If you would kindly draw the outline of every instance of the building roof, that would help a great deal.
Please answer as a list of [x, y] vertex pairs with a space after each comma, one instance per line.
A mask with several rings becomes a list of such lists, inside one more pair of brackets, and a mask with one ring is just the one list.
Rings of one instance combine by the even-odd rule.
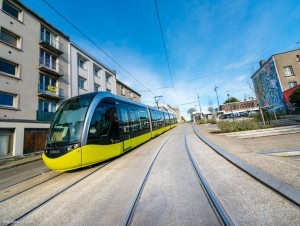
[[128, 89], [132, 91], [139, 96], [141, 96], [141, 94], [136, 91], [128, 86], [124, 83], [122, 82], [118, 79], [116, 79], [117, 83], [121, 84], [121, 85], [126, 87]]
[[73, 46], [89, 57], [93, 60], [99, 64], [107, 70], [111, 72], [112, 74], [116, 75], [116, 71], [112, 69], [111, 69], [106, 66], [93, 56], [84, 50], [76, 44], [74, 42], [70, 42], [71, 46]]
[[269, 59], [265, 61], [265, 63], [256, 70], [251, 77], [251, 80], [266, 64], [275, 56], [280, 55], [296, 51], [299, 51], [300, 49], [294, 49], [296, 50], [291, 50], [275, 54], [271, 55], [271, 57], [267, 58]]
[[19, 1], [17, 0], [11, 0], [12, 3], [13, 1], [13, 3], [21, 8], [26, 11], [40, 21], [44, 24], [46, 25], [53, 30], [63, 37], [68, 40], [70, 39], [68, 35], [65, 34], [57, 28], [51, 24], [41, 17], [36, 13], [29, 8], [25, 5]]

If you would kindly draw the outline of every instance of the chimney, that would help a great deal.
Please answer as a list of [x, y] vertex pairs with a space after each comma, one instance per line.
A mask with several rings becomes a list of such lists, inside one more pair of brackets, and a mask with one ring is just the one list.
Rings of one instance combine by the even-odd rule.
[[265, 61], [266, 60], [260, 60], [259, 63], [260, 67], [262, 67], [264, 65]]

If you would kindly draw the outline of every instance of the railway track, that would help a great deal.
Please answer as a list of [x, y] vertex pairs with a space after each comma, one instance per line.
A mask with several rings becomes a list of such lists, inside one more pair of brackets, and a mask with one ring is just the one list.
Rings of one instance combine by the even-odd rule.
[[199, 180], [200, 184], [208, 199], [217, 216], [222, 224], [227, 226], [232, 225], [234, 225], [232, 221], [227, 213], [214, 193], [209, 184], [205, 178], [198, 165], [194, 157], [192, 152], [189, 147], [187, 140], [187, 133], [185, 130], [185, 145], [190, 161]]
[[261, 183], [265, 185], [280, 195], [293, 203], [299, 207], [300, 205], [300, 191], [284, 183], [262, 171], [250, 165], [233, 155], [223, 149], [212, 142], [202, 135], [197, 130], [193, 124], [192, 126], [193, 130], [197, 137], [206, 144], [214, 151], [224, 158], [243, 171]]
[[[73, 182], [64, 187], [65, 188], [58, 189], [58, 191], [53, 194], [50, 195], [42, 200], [39, 200], [38, 204], [35, 205], [18, 214], [18, 216], [13, 219], [6, 220], [2, 221], [3, 224], [3, 222], [7, 225], [14, 225], [14, 224], [22, 222], [22, 220], [36, 210], [40, 208], [67, 190], [73, 187], [80, 182], [97, 172], [110, 163], [112, 161], [109, 161], [89, 170], [85, 170], [85, 171], [84, 175], [77, 179]], [[34, 188], [37, 188], [42, 185], [54, 179], [56, 179], [61, 176], [67, 175], [67, 173], [63, 173], [56, 175], [56, 176], [42, 182], [29, 188], [19, 192], [15, 194], [5, 198], [0, 201], [1, 206], [6, 204], [4, 203], [9, 201], [15, 197], [20, 195]]]
[[[5, 208], [0, 208], [0, 225], [11, 225], [19, 223], [60, 224], [72, 224], [76, 223], [90, 225], [98, 224], [107, 225], [142, 225], [183, 224], [188, 225], [193, 223], [229, 225], [238, 224], [250, 224], [260, 222], [261, 218], [255, 216], [257, 208], [252, 205], [262, 200], [246, 192], [241, 194], [249, 196], [236, 205], [230, 202], [241, 197], [233, 196], [240, 193], [236, 181], [247, 188], [256, 188], [264, 187], [264, 191], [271, 190], [251, 178], [240, 170], [213, 152], [196, 136], [197, 130], [189, 125], [177, 128], [173, 133], [169, 132], [142, 146], [140, 150], [135, 150], [114, 161], [110, 166], [104, 167], [111, 162], [99, 165], [95, 168], [90, 168], [76, 172], [66, 173], [27, 189], [0, 199], [0, 205]], [[214, 175], [222, 172], [215, 168], [216, 163], [220, 165], [228, 165], [239, 173], [238, 179], [233, 183], [230, 177], [227, 181], [220, 179], [222, 175], [214, 181], [207, 169], [212, 168]], [[273, 203], [282, 205], [282, 200], [275, 197], [275, 201], [269, 202], [266, 206], [269, 211]], [[250, 215], [241, 220], [233, 214], [239, 211]], [[212, 157], [219, 160], [210, 162], [206, 156]], [[290, 212], [291, 216], [298, 216], [294, 209]], [[10, 187], [11, 188], [21, 186], [24, 181]], [[273, 224], [277, 221], [264, 221], [265, 224]], [[229, 175], [233, 172], [227, 168], [225, 174]], [[250, 184], [243, 185], [244, 181], [243, 176]], [[281, 212], [283, 206], [278, 206]], [[105, 171], [99, 171], [105, 167]], [[222, 196], [224, 189], [226, 194]], [[71, 217], [72, 212], [76, 215]], [[228, 191], [233, 191], [230, 195]], [[205, 167], [203, 163], [207, 163]]]
[[[214, 211], [216, 217], [221, 225], [234, 225], [234, 224], [220, 203], [218, 199], [210, 187], [208, 183], [205, 179], [195, 160], [191, 151], [189, 148], [188, 144], [186, 130], [184, 136], [185, 150], [187, 154], [191, 164], [199, 181], [201, 188], [209, 201], [211, 207]], [[142, 194], [148, 178], [158, 156], [166, 144], [174, 133], [161, 145], [160, 148], [148, 169], [141, 184], [136, 192], [134, 199], [123, 223], [123, 226], [131, 225], [139, 200]]]
[[139, 199], [142, 193], [145, 186], [147, 180], [150, 174], [152, 168], [158, 156], [163, 148], [167, 142], [173, 135], [176, 132], [173, 132], [164, 142], [158, 150], [149, 167], [134, 197], [134, 199], [131, 205], [130, 206], [129, 210], [123, 223], [123, 226], [127, 226], [130, 225], [132, 219]]

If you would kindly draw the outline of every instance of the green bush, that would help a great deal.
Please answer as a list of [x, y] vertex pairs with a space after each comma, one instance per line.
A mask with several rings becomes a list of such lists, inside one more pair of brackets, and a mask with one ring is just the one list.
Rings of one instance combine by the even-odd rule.
[[216, 124], [217, 123], [216, 119], [210, 119], [204, 120], [206, 119], [202, 119], [198, 121], [197, 124], [209, 124], [207, 123]]
[[218, 126], [221, 131], [221, 132], [225, 133], [232, 132], [244, 131], [251, 130], [259, 129], [260, 128], [258, 123], [254, 120], [244, 120], [240, 121], [222, 121], [218, 122]]

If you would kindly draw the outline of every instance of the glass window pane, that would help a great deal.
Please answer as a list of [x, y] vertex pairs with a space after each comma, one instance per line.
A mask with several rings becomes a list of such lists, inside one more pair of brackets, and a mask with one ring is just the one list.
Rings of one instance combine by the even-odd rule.
[[3, 4], [3, 8], [2, 9], [9, 14], [14, 17], [18, 19], [19, 11], [12, 6], [6, 2], [4, 0]]
[[5, 61], [0, 60], [0, 71], [8, 74], [15, 75], [16, 75], [16, 65], [9, 63]]
[[2, 106], [6, 106], [13, 107], [13, 103], [14, 95], [2, 93], [0, 93], [0, 105]]
[[13, 35], [2, 29], [1, 32], [1, 40], [13, 46], [17, 47], [17, 37]]

